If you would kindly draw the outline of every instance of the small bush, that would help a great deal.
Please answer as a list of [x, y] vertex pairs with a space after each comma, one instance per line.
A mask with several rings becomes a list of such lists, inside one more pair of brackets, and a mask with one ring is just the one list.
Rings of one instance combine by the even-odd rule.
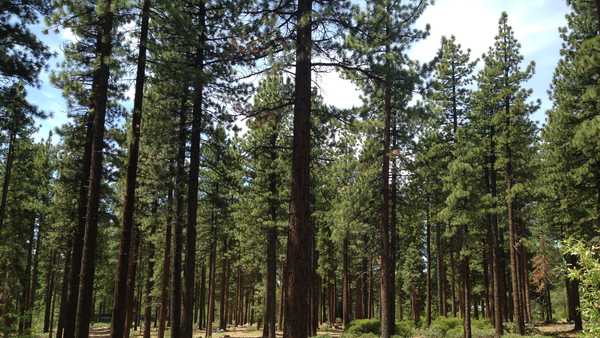
[[528, 335], [524, 336], [516, 334], [506, 334], [508, 335], [503, 335], [502, 338], [547, 338], [547, 336], [539, 335]]
[[[472, 326], [471, 332], [473, 338], [494, 338], [495, 334], [494, 329], [490, 328], [477, 328]], [[464, 334], [462, 325], [447, 331], [445, 337], [450, 338], [462, 338]]]
[[412, 321], [402, 321], [396, 323], [395, 331], [395, 335], [392, 337], [401, 338], [399, 337], [405, 338], [414, 336], [413, 335], [414, 329]]
[[453, 317], [449, 317], [445, 318], [444, 317], [436, 319], [432, 322], [430, 327], [424, 331], [424, 338], [442, 338], [447, 337], [447, 332], [458, 327], [462, 327], [462, 319]]
[[379, 335], [372, 333], [354, 334], [349, 333], [345, 333], [343, 334], [342, 334], [341, 338], [378, 338], [379, 336]]
[[380, 334], [380, 321], [376, 319], [358, 319], [351, 322], [347, 329], [345, 327], [345, 333], [355, 335], [359, 335], [368, 333], [372, 333], [378, 335]]
[[[446, 337], [453, 338], [463, 338], [463, 319], [452, 317], [446, 318], [439, 318], [433, 321], [429, 329], [424, 330], [423, 335], [426, 338], [442, 338]], [[471, 326], [472, 336], [475, 338], [483, 338], [494, 337], [494, 330], [489, 321], [485, 320], [472, 320]]]
[[[349, 326], [345, 330], [344, 335], [341, 337], [348, 338], [356, 338], [354, 337], [367, 338], [373, 336], [378, 337], [380, 333], [380, 321], [377, 319], [359, 319], [351, 322]], [[401, 322], [397, 322], [395, 328], [395, 335], [392, 337], [401, 338], [411, 337], [413, 333], [413, 329], [412, 322], [408, 321], [403, 321]]]
[[486, 319], [478, 319], [476, 320], [472, 320], [472, 328], [483, 329], [493, 329], [493, 327], [491, 324], [491, 322]]

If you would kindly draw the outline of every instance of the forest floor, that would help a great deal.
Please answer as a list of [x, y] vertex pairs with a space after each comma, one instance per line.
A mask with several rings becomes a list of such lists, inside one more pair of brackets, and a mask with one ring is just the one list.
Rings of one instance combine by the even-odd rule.
[[536, 326], [536, 329], [540, 331], [540, 333], [544, 335], [557, 337], [564, 338], [577, 337], [577, 332], [574, 331], [574, 325], [566, 323], [554, 323], [550, 324], [543, 324]]
[[[255, 327], [231, 327], [225, 332], [220, 332], [217, 330], [214, 331], [212, 337], [215, 338], [224, 338], [228, 337], [235, 338], [241, 337], [248, 338], [262, 338], [262, 330], [256, 330]], [[103, 325], [94, 327], [90, 331], [89, 338], [106, 338], [110, 337], [110, 326]], [[329, 330], [327, 331], [317, 331], [318, 335], [324, 335], [326, 334], [333, 338], [341, 337], [342, 330]], [[194, 330], [193, 338], [201, 338], [205, 337], [205, 330]], [[132, 332], [131, 337], [142, 337], [142, 330]], [[151, 331], [151, 337], [157, 337], [157, 329], [153, 328]], [[284, 332], [277, 331], [277, 336], [282, 337]], [[168, 330], [165, 333], [165, 337], [170, 337]]]
[[[568, 338], [577, 337], [577, 333], [573, 331], [573, 325], [565, 323], [555, 323], [553, 324], [544, 324], [536, 326], [536, 328], [542, 335], [546, 336], [562, 338]], [[253, 327], [231, 327], [225, 332], [219, 332], [218, 330], [213, 333], [213, 338], [224, 338], [228, 337], [235, 338], [259, 338], [263, 335], [261, 330], [257, 330]], [[105, 338], [110, 337], [110, 328], [104, 325], [92, 328], [89, 337], [92, 338]], [[342, 330], [329, 330], [327, 331], [318, 331], [318, 335], [328, 335], [333, 338], [341, 337]], [[204, 330], [194, 330], [194, 338], [200, 338], [205, 336]], [[142, 337], [142, 330], [134, 332], [131, 337]], [[156, 337], [156, 329], [152, 328], [152, 337]], [[277, 336], [282, 338], [282, 332], [277, 330]], [[169, 337], [169, 333], [165, 332], [165, 337]]]

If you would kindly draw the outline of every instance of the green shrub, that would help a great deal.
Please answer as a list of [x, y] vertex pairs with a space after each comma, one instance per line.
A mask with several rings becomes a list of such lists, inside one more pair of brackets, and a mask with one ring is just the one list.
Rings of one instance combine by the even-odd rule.
[[508, 335], [503, 335], [502, 338], [548, 338], [548, 336], [538, 335], [528, 335], [524, 336], [516, 334], [506, 334]]
[[395, 335], [392, 337], [400, 338], [400, 337], [404, 338], [413, 336], [414, 329], [412, 321], [402, 321], [396, 323], [395, 331]]
[[447, 332], [453, 329], [458, 327], [462, 327], [462, 319], [453, 317], [443, 317], [433, 320], [430, 327], [424, 331], [424, 338], [442, 338], [447, 337]]
[[372, 333], [378, 335], [380, 334], [380, 321], [377, 319], [358, 319], [351, 322], [349, 326], [345, 329], [345, 333], [355, 335], [359, 335], [368, 333]]
[[[380, 333], [380, 321], [377, 319], [359, 319], [351, 322], [349, 326], [345, 330], [343, 337], [355, 337], [368, 338], [364, 335], [372, 334], [377, 337]], [[408, 321], [403, 321], [401, 322], [397, 322], [395, 328], [395, 337], [411, 337], [413, 333], [413, 329], [412, 322]]]
[[[494, 338], [495, 332], [493, 328], [479, 328], [472, 326], [471, 332], [473, 338]], [[445, 337], [450, 338], [462, 338], [464, 333], [463, 332], [463, 327], [459, 326], [454, 328], [447, 331]]]
[[354, 334], [349, 333], [345, 333], [343, 334], [342, 334], [341, 338], [378, 338], [379, 336], [380, 335], [372, 333]]
[[476, 320], [472, 320], [472, 328], [483, 329], [493, 329], [493, 327], [491, 324], [491, 322], [486, 319], [478, 319]]
[[[433, 321], [429, 329], [423, 330], [423, 336], [426, 338], [463, 338], [463, 319], [452, 317], [447, 318], [439, 318]], [[483, 338], [494, 337], [494, 329], [488, 320], [472, 320], [471, 326], [472, 336], [475, 338]]]
[[579, 281], [581, 296], [581, 314], [586, 323], [584, 330], [583, 336], [588, 337], [600, 337], [600, 308], [597, 303], [600, 298], [600, 246], [586, 243], [572, 239], [564, 242], [564, 253], [577, 256], [579, 264], [576, 268], [569, 269], [569, 278], [580, 280]]

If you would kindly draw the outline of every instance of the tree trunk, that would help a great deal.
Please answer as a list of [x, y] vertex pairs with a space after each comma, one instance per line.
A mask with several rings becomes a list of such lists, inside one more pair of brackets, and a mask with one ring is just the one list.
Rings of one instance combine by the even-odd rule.
[[450, 252], [451, 277], [451, 287], [452, 301], [451, 308], [452, 316], [456, 318], [457, 312], [457, 305], [456, 284], [456, 264], [454, 250], [451, 249]]
[[138, 264], [139, 270], [138, 277], [135, 279], [140, 281], [137, 284], [137, 289], [136, 293], [137, 297], [135, 304], [133, 315], [132, 317], [134, 325], [134, 331], [138, 331], [140, 325], [141, 313], [142, 298], [143, 292], [143, 287], [144, 283], [142, 282], [143, 278], [143, 274], [141, 262], [141, 258], [143, 257], [142, 252], [139, 252], [138, 257]]
[[436, 228], [435, 238], [437, 251], [436, 254], [436, 274], [438, 306], [438, 314], [446, 317], [446, 307], [444, 295], [445, 293], [445, 277], [443, 273], [443, 258], [442, 235], [443, 228], [440, 222]]
[[[482, 245], [482, 249], [483, 257], [482, 255], [483, 278], [484, 288], [483, 301], [485, 305], [484, 307], [485, 311], [482, 308], [482, 315], [493, 323], [492, 315], [491, 311], [490, 292], [489, 263], [488, 262], [489, 258], [488, 251], [489, 253], [487, 242], [483, 240]], [[487, 239], [489, 239], [489, 230]]]
[[[513, 179], [512, 156], [512, 150], [509, 144], [506, 144], [506, 151], [507, 161], [505, 169], [505, 178], [507, 197], [506, 195], [507, 211], [507, 217], [509, 232], [509, 246], [511, 265], [510, 263], [511, 275], [512, 297], [514, 315], [514, 320], [516, 324], [516, 332], [521, 335], [525, 335], [525, 330], [523, 312], [523, 307], [521, 301], [519, 282], [519, 270], [520, 240], [518, 237], [514, 216], [512, 193]], [[504, 107], [508, 116], [510, 107], [507, 100]], [[507, 117], [507, 132], [510, 132], [510, 118]]]
[[[527, 323], [532, 321], [531, 312], [530, 302], [529, 297], [528, 272], [528, 257], [526, 248], [522, 246], [521, 250], [520, 272], [521, 287], [524, 321]], [[522, 228], [521, 233], [524, 237], [524, 231]]]
[[53, 284], [53, 288], [51, 291], [52, 294], [51, 299], [51, 303], [49, 317], [49, 323], [48, 338], [52, 338], [53, 331], [54, 327], [54, 317], [56, 304], [57, 292], [57, 284], [55, 281]]
[[[389, 190], [390, 194], [390, 218], [389, 231], [390, 235], [389, 258], [388, 275], [389, 283], [389, 290], [388, 294], [389, 298], [388, 306], [389, 320], [388, 324], [390, 335], [395, 334], [395, 302], [394, 302], [396, 290], [396, 276], [395, 271], [396, 263], [397, 235], [396, 231], [397, 223], [396, 204], [397, 206], [397, 182], [398, 172], [395, 159], [391, 157], [391, 153], [392, 149], [389, 149], [388, 156], [392, 164], [391, 175], [391, 186]], [[395, 112], [392, 116], [391, 106], [389, 107], [391, 129], [390, 140], [392, 146], [394, 150], [397, 148], [396, 140], [397, 140], [396, 116]], [[391, 105], [391, 95], [389, 99]], [[390, 81], [387, 85], [391, 85]], [[388, 49], [389, 54], [389, 46]]]
[[287, 276], [286, 278], [287, 270], [287, 266], [286, 262], [283, 263], [282, 272], [282, 284], [280, 292], [280, 304], [279, 315], [278, 330], [283, 331], [285, 315], [285, 296], [287, 292], [286, 290], [287, 288]]
[[[503, 306], [504, 288], [503, 275], [501, 272], [502, 266], [500, 260], [501, 256], [499, 244], [499, 234], [497, 216], [495, 212], [491, 211], [488, 216], [488, 222], [491, 236], [490, 237], [491, 241], [490, 245], [492, 254], [492, 265], [493, 301], [493, 306], [495, 333], [498, 338], [503, 335]], [[495, 162], [496, 162], [495, 143], [495, 132], [492, 126], [489, 135], [489, 156], [487, 172], [488, 180], [488, 190], [492, 196], [493, 204], [492, 210], [496, 208], [497, 188]]]
[[[266, 306], [265, 313], [265, 322], [263, 334], [263, 337], [271, 338], [275, 338], [276, 330], [276, 320], [275, 316], [276, 306], [276, 275], [277, 263], [276, 265], [277, 257], [277, 229], [272, 225], [267, 231], [267, 265], [266, 288], [266, 298], [265, 302]], [[276, 215], [271, 215], [273, 221], [275, 221]], [[277, 206], [272, 205], [272, 210]]]
[[463, 285], [464, 295], [463, 293], [464, 314], [463, 318], [464, 338], [472, 338], [471, 325], [471, 313], [470, 309], [471, 305], [471, 285], [469, 261], [469, 257], [467, 256], [463, 258], [462, 266], [463, 264]]
[[49, 332], [50, 327], [51, 323], [51, 307], [54, 301], [53, 296], [53, 292], [55, 288], [55, 267], [57, 256], [56, 251], [53, 250], [51, 256], [49, 271], [47, 272], [45, 285], [46, 285], [45, 291], [44, 302], [44, 315], [43, 332], [45, 333]]
[[10, 181], [14, 158], [14, 150], [16, 138], [16, 131], [11, 129], [9, 137], [9, 145], [6, 157], [6, 161], [4, 173], [2, 191], [2, 195], [0, 205], [0, 230], [3, 227], [7, 204]]
[[130, 245], [132, 246], [130, 249], [131, 255], [129, 256], [128, 267], [127, 289], [126, 294], [127, 296], [125, 305], [125, 319], [122, 337], [129, 338], [131, 325], [134, 317], [133, 310], [135, 306], [135, 294], [136, 278], [138, 263], [138, 258], [141, 239], [141, 235], [135, 225], [132, 232], [132, 239]]
[[365, 256], [361, 260], [360, 276], [359, 277], [358, 282], [356, 302], [356, 313], [355, 315], [357, 319], [363, 319], [367, 317], [365, 309], [367, 302], [367, 260]]
[[38, 216], [37, 227], [36, 231], [35, 247], [35, 251], [33, 254], [32, 268], [30, 284], [28, 292], [27, 301], [27, 306], [28, 312], [25, 324], [25, 328], [30, 331], [32, 325], [33, 319], [33, 310], [35, 303], [35, 298], [38, 286], [38, 269], [41, 249], [42, 241], [41, 232], [42, 234], [42, 224], [44, 220], [44, 216]]
[[545, 322], [550, 324], [553, 320], [552, 307], [552, 303], [550, 293], [550, 289], [548, 285], [547, 287], [546, 285], [544, 299], [545, 297]]
[[19, 307], [19, 318], [18, 331], [19, 335], [23, 335], [24, 331], [27, 327], [27, 320], [30, 316], [26, 313], [31, 309], [28, 308], [29, 304], [29, 300], [31, 284], [32, 272], [33, 258], [34, 252], [35, 228], [35, 218], [30, 228], [30, 237], [28, 241], [27, 257], [22, 286], [22, 292]]
[[172, 192], [173, 194], [172, 187], [169, 186], [167, 200], [167, 217], [166, 222], [164, 251], [163, 264], [163, 272], [161, 278], [160, 308], [159, 318], [158, 338], [164, 338], [165, 327], [167, 314], [169, 297], [168, 296], [170, 276], [171, 260], [171, 244], [172, 228], [171, 224], [172, 220], [171, 213], [172, 215]]
[[429, 217], [429, 204], [427, 205], [426, 226], [426, 243], [427, 249], [426, 247], [427, 253], [427, 282], [426, 280], [427, 288], [427, 327], [431, 326], [432, 316], [432, 283], [431, 272], [432, 266], [431, 243], [431, 227]]
[[61, 303], [61, 315], [59, 321], [63, 324], [58, 326], [64, 330], [64, 338], [73, 338], [75, 334], [75, 324], [79, 292], [80, 272], [86, 221], [90, 167], [94, 128], [93, 129], [94, 117], [92, 110], [87, 114], [85, 126], [86, 130], [86, 138], [83, 150], [81, 170], [79, 180], [79, 191], [77, 224], [73, 230], [71, 241], [69, 276], [65, 301]]
[[143, 94], [145, 78], [146, 58], [146, 45], [148, 33], [150, 6], [150, 0], [144, 0], [141, 15], [141, 28], [139, 41], [136, 78], [134, 102], [131, 123], [131, 137], [129, 145], [127, 164], [126, 185], [123, 212], [123, 221], [121, 230], [119, 254], [117, 271], [115, 280], [114, 297], [111, 321], [111, 338], [121, 338], [124, 334], [125, 305], [127, 301], [127, 293], [128, 265], [131, 245], [132, 230], [134, 226], [134, 216], [136, 197], [137, 172], [139, 155], [140, 133], [142, 117]]
[[87, 338], [89, 334], [89, 325], [92, 313], [92, 298], [94, 287], [94, 281], [97, 231], [98, 225], [98, 214], [103, 166], [103, 159], [105, 122], [108, 93], [109, 71], [109, 61], [112, 55], [112, 33], [113, 23], [112, 0], [105, 0], [96, 5], [102, 10], [98, 23], [98, 34], [96, 44], [98, 65], [94, 75], [94, 86], [93, 90], [94, 102], [93, 141], [91, 155], [87, 205], [86, 212], [86, 222], [82, 255], [76, 323], [77, 338]]
[[307, 323], [309, 311], [309, 302], [307, 296], [310, 287], [307, 278], [311, 272], [311, 250], [305, 245], [310, 242], [313, 236], [313, 231], [310, 219], [310, 154], [311, 78], [312, 20], [312, 0], [298, 0], [297, 19], [295, 83], [293, 133], [292, 176], [291, 199], [291, 219], [287, 247], [287, 263], [288, 273], [285, 277], [287, 281], [285, 312], [294, 316], [287, 316], [284, 331], [285, 338], [303, 338], [308, 337]]
[[390, 78], [386, 78], [384, 85], [384, 116], [382, 170], [381, 175], [383, 201], [381, 209], [381, 219], [379, 231], [381, 237], [380, 256], [381, 275], [380, 278], [380, 308], [381, 312], [380, 327], [382, 338], [388, 338], [393, 334], [394, 326], [394, 302], [392, 272], [393, 268], [392, 264], [390, 242], [390, 185], [389, 180], [390, 154], [390, 140], [391, 110], [392, 86]]
[[347, 231], [346, 232], [343, 241], [342, 256], [343, 254], [343, 272], [342, 289], [343, 321], [344, 329], [347, 329], [349, 325], [351, 320], [350, 316], [351, 316], [350, 288], [349, 263], [349, 235]]
[[203, 261], [201, 267], [200, 293], [199, 298], [199, 302], [198, 307], [199, 305], [198, 318], [198, 329], [200, 330], [204, 328], [206, 317], [206, 268], [205, 261]]
[[212, 225], [213, 229], [212, 230], [210, 251], [209, 264], [209, 271], [208, 294], [208, 317], [206, 325], [206, 337], [212, 337], [212, 325], [214, 321], [215, 293], [215, 281], [216, 259], [216, 227], [214, 217], [214, 209], [212, 212]]
[[[187, 207], [186, 250], [184, 277], [184, 293], [182, 327], [181, 335], [185, 338], [192, 338], [193, 328], [193, 315], [195, 271], [196, 265], [195, 261], [196, 249], [196, 232], [198, 197], [198, 184], [200, 160], [200, 131], [201, 127], [204, 84], [203, 76], [201, 76], [194, 82], [194, 98], [192, 114], [191, 145], [190, 166], [188, 184]], [[198, 22], [200, 35], [199, 44], [196, 51], [196, 55], [195, 66], [201, 75], [204, 67], [205, 29], [206, 3], [202, 0], [199, 4], [198, 17]]]
[[[145, 291], [144, 325], [143, 336], [145, 338], [150, 338], [151, 325], [152, 321], [152, 308], [153, 300], [152, 296], [154, 271], [154, 258], [155, 252], [154, 243], [152, 242], [152, 238], [156, 230], [156, 224], [152, 221], [150, 228], [149, 240], [147, 242], [147, 267]], [[151, 210], [152, 215], [156, 215], [159, 201], [155, 199]]]
[[374, 307], [375, 295], [374, 288], [373, 269], [373, 265], [372, 258], [373, 257], [369, 258], [368, 285], [368, 294], [369, 292], [368, 301], [368, 318], [373, 318], [374, 316]]
[[[582, 322], [580, 307], [579, 281], [575, 279], [567, 280], [567, 302], [568, 314], [569, 320], [574, 321], [575, 331], [580, 331], [583, 329]], [[579, 264], [577, 256], [573, 255], [566, 255], [567, 268], [577, 268]]]
[[413, 322], [417, 327], [420, 317], [420, 313], [418, 295], [418, 289], [415, 285], [411, 286], [411, 306], [412, 318]]
[[[229, 263], [227, 258], [223, 258], [222, 261], [221, 284], [219, 316], [219, 329], [224, 331], [227, 329], [226, 316], [227, 297], [228, 281], [228, 265]], [[222, 258], [228, 251], [228, 241], [226, 238], [223, 243], [223, 247]]]
[[329, 307], [328, 305], [329, 310], [328, 321], [329, 319], [330, 328], [334, 326], [336, 322], [336, 310], [337, 306], [336, 297], [336, 286], [335, 275], [334, 275], [329, 288]]
[[69, 277], [71, 276], [70, 271], [71, 264], [70, 260], [72, 256], [70, 251], [72, 246], [69, 246], [65, 255], [65, 260], [63, 270], [63, 275], [61, 284], [61, 296], [59, 314], [57, 326], [56, 338], [61, 338], [63, 337], [65, 321], [67, 303], [67, 299], [69, 286]]
[[179, 138], [178, 151], [176, 161], [175, 205], [175, 220], [173, 238], [173, 257], [171, 281], [171, 313], [170, 317], [171, 327], [171, 338], [180, 338], [181, 334], [181, 307], [182, 297], [181, 293], [182, 283], [181, 279], [182, 261], [183, 222], [184, 204], [183, 197], [185, 169], [186, 126], [186, 114], [187, 88], [186, 88], [182, 97], [181, 106], [179, 114]]
[[321, 288], [322, 280], [320, 276], [317, 272], [318, 256], [318, 250], [316, 253], [316, 257], [314, 261], [314, 268], [313, 277], [314, 275], [313, 296], [312, 298], [313, 302], [312, 306], [313, 320], [312, 324], [313, 330], [310, 336], [317, 336], [317, 332], [320, 324], [319, 317], [319, 308], [321, 296]]

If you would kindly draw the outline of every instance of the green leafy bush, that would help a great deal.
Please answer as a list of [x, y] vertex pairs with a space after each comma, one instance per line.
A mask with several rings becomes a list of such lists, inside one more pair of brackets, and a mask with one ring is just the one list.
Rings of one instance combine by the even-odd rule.
[[355, 335], [359, 335], [368, 333], [372, 333], [378, 335], [380, 334], [380, 321], [377, 319], [358, 319], [351, 322], [349, 326], [345, 329], [345, 333]]
[[580, 281], [581, 300], [581, 312], [582, 316], [585, 321], [584, 330], [584, 336], [589, 337], [600, 337], [600, 307], [597, 305], [600, 298], [600, 245], [594, 245], [590, 246], [580, 241], [569, 240], [565, 242], [565, 253], [578, 256], [579, 267], [570, 269], [569, 273], [569, 277]]
[[492, 326], [490, 321], [486, 319], [475, 319], [477, 320], [472, 320], [472, 328], [483, 329], [493, 329], [493, 326]]
[[395, 331], [395, 335], [392, 337], [400, 337], [404, 338], [413, 336], [414, 330], [413, 322], [411, 321], [402, 321], [396, 323]]
[[[380, 321], [377, 319], [359, 319], [351, 322], [349, 326], [346, 328], [342, 337], [347, 338], [361, 338], [378, 337], [380, 333]], [[411, 337], [413, 333], [413, 329], [412, 322], [408, 321], [397, 322], [395, 328], [395, 335], [392, 337], [402, 338]]]
[[[429, 329], [427, 329], [422, 333], [425, 338], [463, 338], [463, 319], [452, 317], [446, 318], [439, 318], [433, 321]], [[493, 338], [495, 332], [489, 321], [485, 320], [473, 320], [471, 324], [471, 330], [473, 338], [486, 338], [490, 337]]]
[[428, 329], [424, 331], [424, 338], [442, 338], [447, 337], [447, 332], [458, 327], [462, 329], [462, 319], [453, 317], [442, 317], [433, 321]]
[[378, 338], [379, 336], [380, 335], [372, 333], [354, 334], [349, 333], [345, 333], [343, 334], [342, 334], [341, 338]]

